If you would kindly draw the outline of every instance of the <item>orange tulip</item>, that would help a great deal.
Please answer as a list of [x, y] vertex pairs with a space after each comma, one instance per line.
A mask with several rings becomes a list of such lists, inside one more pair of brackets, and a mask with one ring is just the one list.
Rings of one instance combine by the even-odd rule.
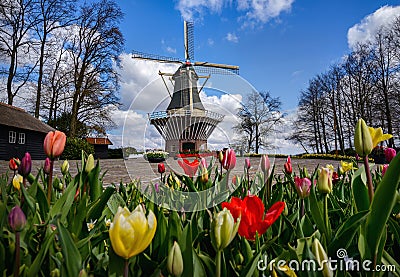
[[47, 156], [51, 159], [58, 158], [56, 157], [62, 156], [61, 155], [64, 150], [65, 145], [66, 141], [66, 136], [63, 132], [57, 131], [50, 131], [46, 136], [44, 142], [44, 151]]

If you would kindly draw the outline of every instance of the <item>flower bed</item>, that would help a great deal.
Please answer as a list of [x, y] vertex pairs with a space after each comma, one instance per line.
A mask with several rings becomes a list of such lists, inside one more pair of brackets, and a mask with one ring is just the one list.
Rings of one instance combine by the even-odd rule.
[[[373, 268], [385, 268], [394, 275], [400, 274], [398, 255], [400, 248], [400, 204], [397, 199], [400, 180], [400, 154], [393, 156], [390, 164], [369, 172], [368, 158], [364, 159], [364, 165], [357, 169], [357, 163], [343, 161], [337, 173], [330, 164], [314, 169], [301, 168], [297, 177], [293, 172], [290, 157], [282, 168], [271, 168], [268, 157], [261, 156], [261, 171], [251, 178], [247, 171], [251, 168], [250, 159], [246, 160], [245, 165], [237, 165], [234, 151], [229, 148], [219, 160], [210, 165], [203, 159], [194, 162], [184, 160], [180, 163], [186, 174], [166, 171], [165, 165], [158, 166], [161, 180], [147, 187], [138, 180], [128, 184], [103, 186], [100, 164], [95, 162], [92, 155], [82, 154], [82, 163], [75, 177], [70, 175], [68, 162], [63, 162], [61, 169], [53, 172], [53, 162], [60, 152], [63, 137], [54, 136], [45, 143], [45, 151], [49, 158], [36, 177], [30, 173], [31, 163], [29, 153], [20, 161], [11, 159], [9, 169], [0, 179], [0, 223], [2, 230], [0, 234], [0, 270], [4, 275], [43, 276], [194, 276], [251, 276], [255, 275], [290, 276], [346, 276], [371, 273]], [[365, 143], [368, 135], [364, 130], [363, 141], [355, 137], [356, 150], [367, 158], [374, 145]], [[233, 176], [231, 170], [238, 166], [244, 168], [243, 175]], [[274, 173], [279, 170], [285, 172], [284, 177]], [[346, 267], [349, 260], [354, 267]]]

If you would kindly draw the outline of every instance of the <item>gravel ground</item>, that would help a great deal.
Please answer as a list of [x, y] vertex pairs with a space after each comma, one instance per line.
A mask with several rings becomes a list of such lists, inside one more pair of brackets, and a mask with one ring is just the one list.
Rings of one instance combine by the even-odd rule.
[[[140, 178], [141, 180], [145, 182], [158, 179], [159, 175], [157, 171], [157, 163], [149, 163], [142, 158], [125, 160], [121, 159], [108, 159], [100, 160], [100, 164], [102, 169], [102, 173], [106, 172], [103, 180], [105, 185], [113, 183], [127, 183], [134, 179]], [[327, 164], [332, 164], [336, 169], [340, 161], [313, 159], [292, 159], [292, 165], [294, 172], [298, 173], [299, 168], [307, 167], [311, 174], [318, 165], [323, 166]], [[283, 165], [287, 160], [284, 158], [271, 158], [271, 164], [275, 164], [275, 173], [283, 174]], [[170, 158], [164, 162], [168, 171], [173, 170], [179, 173], [183, 172], [176, 160]], [[233, 170], [233, 174], [243, 174], [244, 162], [245, 157], [237, 157], [237, 163], [235, 169]], [[251, 165], [250, 173], [253, 174], [259, 170], [260, 158], [253, 157], [250, 159]], [[72, 175], [76, 174], [77, 169], [80, 165], [80, 161], [70, 161], [70, 171]], [[35, 176], [40, 167], [43, 165], [44, 161], [33, 161], [32, 172]], [[8, 169], [8, 161], [0, 161], [0, 175], [5, 173]], [[61, 176], [60, 166], [63, 161], [55, 161], [54, 171], [56, 175]]]

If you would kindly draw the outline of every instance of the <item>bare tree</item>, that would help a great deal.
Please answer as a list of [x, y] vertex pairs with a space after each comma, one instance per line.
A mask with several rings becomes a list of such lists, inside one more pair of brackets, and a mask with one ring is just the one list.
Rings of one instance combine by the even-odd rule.
[[14, 98], [20, 90], [28, 81], [36, 65], [36, 61], [32, 59], [33, 42], [31, 36], [34, 27], [37, 23], [38, 18], [34, 15], [35, 2], [32, 0], [2, 0], [0, 4], [0, 57], [4, 62], [4, 66], [0, 73], [6, 78], [6, 87], [8, 104], [12, 105]]
[[75, 136], [76, 132], [76, 126], [80, 112], [89, 112], [85, 105], [88, 99], [94, 99], [93, 94], [107, 101], [91, 107], [92, 112], [96, 111], [100, 112], [99, 108], [111, 104], [115, 105], [117, 102], [114, 96], [118, 86], [118, 76], [114, 66], [118, 63], [118, 57], [122, 50], [123, 42], [123, 37], [117, 25], [122, 17], [122, 13], [113, 0], [103, 0], [89, 5], [85, 4], [81, 9], [77, 29], [68, 49], [74, 64], [74, 89], [72, 97], [71, 120], [71, 136]]
[[[34, 115], [37, 119], [39, 117], [40, 105], [42, 93], [42, 84], [44, 76], [44, 65], [47, 58], [52, 54], [48, 53], [54, 51], [54, 46], [49, 44], [53, 41], [48, 38], [53, 35], [53, 32], [60, 28], [64, 28], [73, 22], [76, 0], [37, 0], [34, 12], [38, 19], [38, 24], [35, 25], [35, 31], [39, 41], [39, 55], [37, 77], [36, 100]], [[49, 46], [47, 50], [46, 52], [46, 46]]]
[[258, 154], [261, 147], [271, 147], [266, 139], [273, 130], [274, 126], [281, 121], [283, 115], [280, 111], [281, 102], [280, 102], [279, 98], [272, 98], [269, 92], [258, 92], [254, 91], [248, 95], [244, 103], [237, 113], [240, 121], [234, 128], [238, 133], [244, 135], [248, 144], [248, 150], [252, 150], [254, 144], [254, 151]]

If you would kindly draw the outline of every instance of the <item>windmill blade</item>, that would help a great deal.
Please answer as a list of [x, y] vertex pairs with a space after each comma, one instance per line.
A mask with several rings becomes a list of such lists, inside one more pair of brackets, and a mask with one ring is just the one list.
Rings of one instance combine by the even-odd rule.
[[[194, 66], [205, 67], [210, 68], [210, 70], [219, 69], [225, 69], [223, 70], [219, 70], [222, 71], [227, 70], [236, 74], [239, 74], [239, 66], [233, 65], [220, 64], [204, 62], [196, 62], [195, 61]], [[215, 73], [214, 71], [213, 73]], [[218, 74], [218, 71], [217, 72]]]
[[194, 60], [194, 24], [195, 23], [191, 22], [184, 21], [184, 41], [185, 57], [186, 61], [193, 60]]
[[132, 58], [136, 59], [147, 60], [164, 63], [174, 63], [183, 64], [183, 62], [177, 58], [158, 55], [145, 53], [137, 51], [132, 51]]

